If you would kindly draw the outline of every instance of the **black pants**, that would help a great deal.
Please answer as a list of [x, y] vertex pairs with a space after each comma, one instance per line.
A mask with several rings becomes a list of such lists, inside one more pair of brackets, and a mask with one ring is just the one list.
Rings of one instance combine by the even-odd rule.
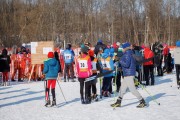
[[[93, 95], [94, 94], [97, 94], [97, 88], [96, 87], [97, 79], [90, 81], [90, 92], [91, 92], [91, 88], [92, 90]], [[90, 93], [90, 94], [91, 94], [91, 93]]]
[[[116, 85], [116, 88], [117, 86], [116, 91], [119, 92], [121, 84], [121, 72], [118, 72], [117, 74], [117, 78], [116, 76], [112, 77], [114, 78], [113, 80], [113, 84], [114, 82]], [[112, 84], [109, 89], [110, 94], [112, 91]], [[116, 83], [115, 82], [115, 78], [116, 79]]]
[[160, 60], [159, 65], [158, 63], [157, 70], [158, 76], [163, 76], [162, 64], [162, 60]]
[[88, 82], [84, 82], [85, 80], [85, 78], [78, 78], [78, 80], [80, 83], [80, 93], [81, 99], [84, 99], [84, 83], [85, 85], [85, 98], [90, 97], [90, 89], [91, 91], [90, 86], [90, 81]]
[[175, 64], [176, 69], [176, 73], [177, 85], [180, 85], [180, 64]]
[[110, 77], [104, 77], [103, 80], [103, 85], [102, 90], [105, 91], [113, 92], [111, 91], [110, 90], [110, 86], [112, 90], [112, 76]]
[[[151, 85], [154, 85], [154, 66], [152, 65], [148, 65], [144, 66], [144, 76], [146, 83], [146, 85], [149, 85], [149, 81], [150, 79], [149, 78], [151, 78]], [[149, 77], [149, 76], [150, 76], [151, 77]]]
[[[69, 79], [71, 75], [72, 80], [74, 78], [74, 74], [73, 65], [72, 63], [65, 63], [64, 72], [64, 78], [65, 80], [67, 75], [68, 79]], [[69, 73], [70, 71], [70, 75], [69, 77]]]

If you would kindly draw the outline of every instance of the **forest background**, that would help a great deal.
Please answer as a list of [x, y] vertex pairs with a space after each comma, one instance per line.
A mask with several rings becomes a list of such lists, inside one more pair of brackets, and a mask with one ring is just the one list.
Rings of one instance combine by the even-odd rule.
[[28, 43], [32, 41], [46, 41], [53, 40], [60, 43], [65, 41], [74, 45], [78, 45], [83, 42], [89, 42], [93, 45], [95, 45], [98, 39], [102, 39], [106, 43], [110, 42], [113, 43], [117, 41], [122, 42], [128, 41], [135, 44], [152, 43], [156, 41], [160, 41], [167, 44], [172, 45], [180, 38], [180, 0], [0, 0], [0, 44], [5, 46], [10, 47], [14, 45], [20, 45], [23, 43]]

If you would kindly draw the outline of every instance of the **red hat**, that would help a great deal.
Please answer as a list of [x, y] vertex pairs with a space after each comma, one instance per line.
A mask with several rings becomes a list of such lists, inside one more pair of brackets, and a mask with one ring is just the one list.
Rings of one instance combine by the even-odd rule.
[[48, 54], [48, 58], [54, 58], [54, 53], [53, 52], [49, 52]]
[[88, 50], [89, 56], [94, 56], [94, 51], [93, 50], [89, 50], [89, 52]]

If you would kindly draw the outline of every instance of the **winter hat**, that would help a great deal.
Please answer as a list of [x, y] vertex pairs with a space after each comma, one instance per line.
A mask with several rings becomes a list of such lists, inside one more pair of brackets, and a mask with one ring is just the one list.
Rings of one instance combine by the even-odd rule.
[[102, 54], [102, 58], [107, 58], [108, 57], [110, 53], [109, 49], [105, 49], [103, 53]]
[[53, 52], [49, 52], [48, 54], [48, 58], [54, 58], [54, 53]]
[[179, 47], [180, 47], [180, 41], [179, 39], [176, 43], [176, 46]]
[[102, 43], [102, 40], [100, 39], [99, 38], [98, 43]]
[[128, 42], [127, 42], [123, 44], [122, 45], [123, 50], [124, 49], [131, 46], [132, 45]]
[[89, 56], [94, 56], [94, 51], [93, 50], [89, 50], [88, 52]]
[[70, 45], [68, 43], [66, 46], [66, 49], [70, 49]]
[[86, 53], [88, 52], [89, 48], [87, 46], [83, 46], [82, 48], [81, 46], [81, 52]]

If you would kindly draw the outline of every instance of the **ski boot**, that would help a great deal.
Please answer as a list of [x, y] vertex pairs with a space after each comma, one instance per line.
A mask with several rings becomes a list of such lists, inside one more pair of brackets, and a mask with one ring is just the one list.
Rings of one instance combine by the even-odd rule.
[[120, 96], [114, 104], [111, 104], [111, 107], [115, 107], [113, 108], [117, 107], [121, 107], [121, 103], [122, 99]]
[[89, 97], [87, 97], [85, 101], [85, 104], [91, 104], [91, 98]]
[[111, 93], [109, 91], [105, 91], [103, 94], [104, 97], [111, 97]]
[[47, 100], [45, 104], [45, 105], [47, 108], [50, 104], [50, 100]]
[[91, 97], [91, 99], [97, 102], [98, 100], [98, 95], [97, 94], [93, 94]]
[[75, 82], [77, 82], [73, 79], [70, 81]]
[[55, 106], [56, 104], [56, 100], [53, 100], [52, 103], [51, 107]]
[[23, 82], [23, 80], [19, 79], [18, 78], [18, 82]]
[[13, 79], [10, 81], [14, 82], [17, 81]]
[[81, 98], [81, 104], [85, 104], [84, 98]]
[[147, 104], [146, 104], [144, 99], [142, 99], [141, 101], [140, 99], [140, 104], [136, 107], [138, 108], [142, 108], [147, 106]]

